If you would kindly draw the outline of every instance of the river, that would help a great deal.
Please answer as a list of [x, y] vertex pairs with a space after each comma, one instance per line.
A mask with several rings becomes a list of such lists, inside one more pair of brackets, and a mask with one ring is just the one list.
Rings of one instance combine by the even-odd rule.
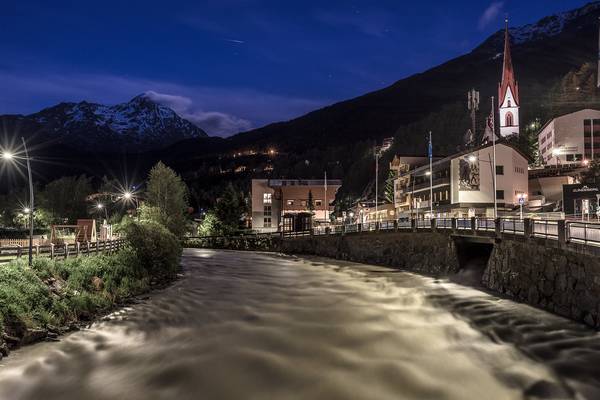
[[148, 299], [110, 315], [86, 329], [63, 337], [59, 343], [41, 343], [18, 350], [0, 362], [0, 399], [76, 400], [222, 399], [487, 399], [600, 399], [600, 335], [586, 328], [536, 309], [454, 283], [385, 268], [332, 260], [260, 253], [202, 250], [185, 250], [183, 277], [168, 288], [152, 293]]

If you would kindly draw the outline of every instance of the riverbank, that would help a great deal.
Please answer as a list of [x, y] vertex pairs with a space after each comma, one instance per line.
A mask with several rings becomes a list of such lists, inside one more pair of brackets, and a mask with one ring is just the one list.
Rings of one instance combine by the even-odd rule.
[[47, 258], [35, 258], [31, 267], [22, 259], [0, 266], [0, 357], [6, 357], [11, 349], [43, 340], [56, 340], [58, 336], [87, 324], [99, 316], [104, 315], [139, 295], [173, 280], [178, 270], [181, 247], [176, 238], [163, 227], [157, 224], [142, 224], [132, 223], [124, 228], [125, 245], [115, 253], [61, 260], [51, 260]]

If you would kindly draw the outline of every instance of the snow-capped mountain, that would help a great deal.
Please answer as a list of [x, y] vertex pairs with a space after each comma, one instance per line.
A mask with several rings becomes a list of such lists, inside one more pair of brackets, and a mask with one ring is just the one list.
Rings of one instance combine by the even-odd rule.
[[513, 43], [517, 45], [526, 42], [556, 36], [562, 32], [566, 25], [574, 21], [583, 16], [591, 14], [600, 9], [600, 2], [592, 2], [580, 8], [573, 10], [548, 16], [535, 23], [509, 29]]
[[143, 93], [126, 103], [109, 106], [87, 102], [73, 103], [61, 103], [31, 115], [6, 117], [1, 118], [14, 121], [21, 130], [49, 139], [56, 139], [77, 147], [83, 147], [89, 150], [95, 149], [111, 151], [117, 149], [124, 149], [130, 151], [140, 151], [163, 147], [184, 139], [206, 137], [207, 135], [203, 130], [177, 115], [172, 109], [154, 102]]

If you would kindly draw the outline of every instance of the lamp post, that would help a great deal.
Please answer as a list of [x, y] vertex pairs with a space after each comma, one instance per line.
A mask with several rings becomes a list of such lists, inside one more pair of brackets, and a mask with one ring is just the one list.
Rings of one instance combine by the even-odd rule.
[[523, 206], [527, 197], [527, 194], [523, 193], [519, 193], [521, 194], [518, 194], [518, 200], [520, 208], [520, 219], [522, 222], [523, 218]]
[[[24, 211], [28, 209], [29, 223], [29, 248], [28, 263], [30, 267], [32, 265], [33, 251], [33, 242], [34, 220], [34, 196], [33, 187], [31, 165], [25, 140], [22, 136], [22, 140], [24, 151], [24, 158], [26, 162], [28, 172], [29, 194], [29, 206]], [[2, 154], [2, 158], [7, 161], [12, 161], [15, 157], [12, 153], [8, 151], [4, 151]]]

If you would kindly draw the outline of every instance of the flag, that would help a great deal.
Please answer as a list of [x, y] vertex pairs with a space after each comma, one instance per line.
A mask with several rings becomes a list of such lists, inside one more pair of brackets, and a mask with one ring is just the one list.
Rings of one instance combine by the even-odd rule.
[[495, 139], [495, 132], [494, 111], [494, 107], [492, 102], [492, 107], [491, 111], [489, 115], [486, 119], [486, 125], [483, 137], [483, 141], [484, 143]]
[[431, 160], [433, 152], [432, 151], [432, 137], [431, 132], [429, 132], [429, 136], [428, 151], [428, 156]]

